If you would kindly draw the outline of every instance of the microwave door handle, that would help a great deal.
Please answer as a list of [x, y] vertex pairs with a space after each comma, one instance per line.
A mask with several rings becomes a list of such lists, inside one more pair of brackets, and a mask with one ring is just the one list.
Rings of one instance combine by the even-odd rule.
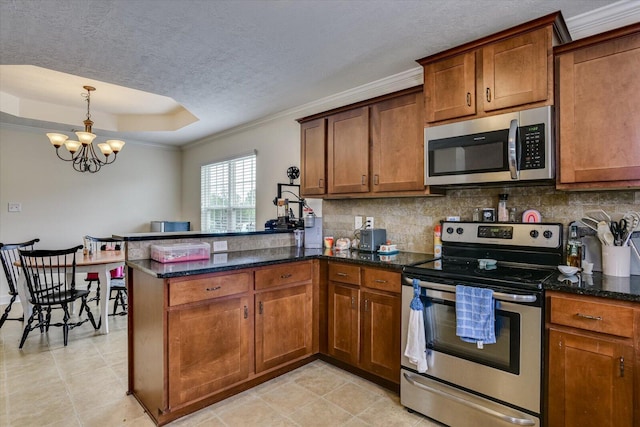
[[515, 180], [519, 179], [519, 172], [517, 162], [517, 139], [518, 123], [517, 119], [513, 119], [510, 123], [509, 133], [508, 138], [508, 162], [511, 179]]

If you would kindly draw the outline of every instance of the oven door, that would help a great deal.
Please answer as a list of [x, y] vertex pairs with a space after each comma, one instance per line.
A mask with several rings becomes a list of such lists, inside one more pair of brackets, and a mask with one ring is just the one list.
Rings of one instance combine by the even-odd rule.
[[[497, 301], [496, 316], [496, 343], [479, 348], [476, 344], [464, 342], [456, 335], [455, 296], [455, 286], [433, 282], [421, 281], [421, 298], [424, 310], [428, 370], [425, 375], [502, 402], [522, 408], [536, 414], [540, 414], [542, 343], [542, 311], [540, 294], [518, 295], [495, 293], [493, 298]], [[413, 290], [412, 286], [402, 286], [402, 350], [406, 347], [408, 323]], [[403, 354], [402, 366], [411, 369], [416, 369]], [[521, 303], [514, 300], [528, 300], [536, 302]]]

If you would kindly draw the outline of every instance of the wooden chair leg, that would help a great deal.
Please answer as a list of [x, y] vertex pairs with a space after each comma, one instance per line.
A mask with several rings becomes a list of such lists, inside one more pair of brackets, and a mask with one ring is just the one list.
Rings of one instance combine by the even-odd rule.
[[23, 346], [29, 333], [31, 330], [31, 326], [36, 315], [36, 311], [40, 312], [38, 308], [34, 307], [34, 310], [28, 320], [23, 332], [23, 334], [19, 345], [19, 349], [22, 349]]
[[68, 321], [70, 317], [67, 304], [62, 304], [63, 312], [64, 310], [63, 323], [63, 333], [64, 345], [66, 348], [68, 341], [69, 328]]
[[95, 319], [87, 303], [86, 297], [85, 297], [81, 299], [82, 303], [81, 307], [85, 308], [86, 309], [87, 315], [91, 323], [95, 330], [96, 330], [100, 329], [101, 325], [102, 317], [102, 313], [98, 323], [96, 325]]

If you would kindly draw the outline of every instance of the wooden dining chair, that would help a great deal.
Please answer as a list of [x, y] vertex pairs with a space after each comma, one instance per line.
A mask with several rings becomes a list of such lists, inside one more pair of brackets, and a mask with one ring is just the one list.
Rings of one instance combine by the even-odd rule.
[[[95, 329], [99, 329], [101, 320], [96, 324], [94, 317], [87, 303], [88, 289], [76, 289], [76, 254], [83, 246], [78, 246], [67, 249], [53, 250], [19, 250], [20, 261], [27, 285], [29, 302], [33, 305], [33, 311], [25, 326], [19, 348], [22, 348], [30, 331], [37, 328], [48, 331], [50, 326], [63, 327], [64, 346], [67, 346], [69, 330], [81, 325], [89, 320]], [[79, 315], [77, 321], [69, 323], [70, 315], [69, 305], [77, 300], [81, 301], [81, 311], [86, 310], [87, 318], [82, 320]], [[51, 323], [51, 310], [55, 307], [61, 307], [63, 311], [63, 322]], [[39, 319], [35, 325], [33, 323], [36, 318]]]
[[10, 297], [11, 297], [8, 305], [0, 318], [0, 329], [6, 320], [15, 320], [24, 321], [24, 316], [11, 318], [8, 317], [12, 307], [18, 295], [17, 287], [20, 270], [21, 269], [14, 264], [19, 260], [19, 249], [32, 250], [35, 243], [40, 242], [37, 238], [26, 242], [18, 243], [0, 243], [0, 258], [7, 282]]
[[[127, 298], [125, 281], [124, 276], [124, 267], [120, 267], [110, 271], [111, 284], [110, 291], [109, 300], [114, 300], [114, 306], [113, 311], [110, 315], [127, 315]], [[118, 251], [122, 249], [124, 242], [115, 238], [105, 237], [95, 237], [86, 235], [85, 239], [89, 244], [93, 244], [96, 250], [104, 251], [105, 250], [114, 250]], [[96, 305], [99, 305], [100, 291], [100, 282], [97, 272], [88, 272], [84, 280], [89, 283], [87, 289], [90, 290], [93, 282], [97, 282], [96, 291], [96, 296], [88, 300], [91, 301], [96, 300]], [[117, 310], [119, 306], [121, 311]]]

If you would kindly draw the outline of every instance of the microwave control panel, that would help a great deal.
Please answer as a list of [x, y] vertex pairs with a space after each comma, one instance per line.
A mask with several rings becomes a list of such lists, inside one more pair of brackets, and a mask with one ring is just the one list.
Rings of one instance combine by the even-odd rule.
[[520, 157], [520, 170], [541, 169], [545, 167], [545, 125], [541, 123], [533, 125], [523, 126], [519, 128], [521, 148]]

